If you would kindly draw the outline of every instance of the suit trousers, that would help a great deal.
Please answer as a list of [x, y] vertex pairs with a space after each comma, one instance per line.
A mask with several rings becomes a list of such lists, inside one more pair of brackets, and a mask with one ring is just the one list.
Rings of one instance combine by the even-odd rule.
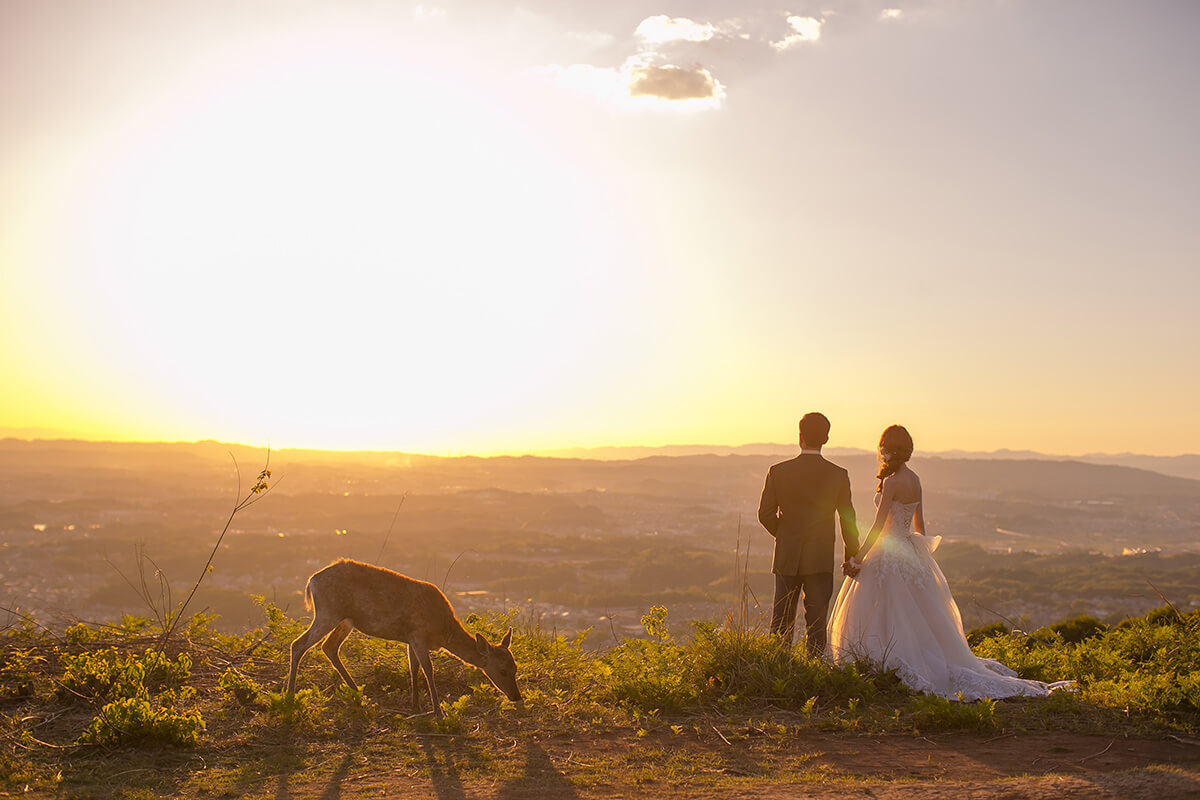
[[810, 656], [820, 656], [825, 652], [828, 609], [832, 594], [833, 582], [832, 571], [801, 575], [785, 575], [775, 574], [775, 588], [771, 632], [778, 635], [788, 644], [792, 643], [798, 606], [802, 592], [806, 629], [806, 649]]

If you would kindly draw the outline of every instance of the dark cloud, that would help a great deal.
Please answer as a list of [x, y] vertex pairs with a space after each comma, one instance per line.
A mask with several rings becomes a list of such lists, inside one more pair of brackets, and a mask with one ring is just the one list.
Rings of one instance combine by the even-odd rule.
[[646, 65], [632, 70], [629, 86], [630, 97], [652, 97], [673, 101], [711, 99], [719, 97], [720, 87], [708, 70], [700, 66], [688, 68], [672, 65]]

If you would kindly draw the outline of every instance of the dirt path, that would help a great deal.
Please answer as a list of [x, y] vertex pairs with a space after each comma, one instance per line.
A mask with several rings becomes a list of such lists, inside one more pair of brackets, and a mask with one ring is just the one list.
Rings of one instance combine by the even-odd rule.
[[673, 739], [578, 741], [562, 738], [514, 742], [511, 759], [490, 769], [473, 762], [471, 754], [445, 742], [423, 742], [428, 763], [408, 771], [376, 770], [348, 755], [330, 774], [281, 776], [279, 781], [247, 796], [286, 799], [414, 798], [498, 800], [583, 800], [636, 797], [696, 800], [782, 800], [852, 798], [888, 800], [998, 800], [1078, 798], [1105, 800], [1192, 800], [1200, 797], [1200, 743], [1166, 739], [1129, 739], [1067, 734], [985, 737], [966, 735], [915, 737], [806, 736], [783, 741], [724, 744]]

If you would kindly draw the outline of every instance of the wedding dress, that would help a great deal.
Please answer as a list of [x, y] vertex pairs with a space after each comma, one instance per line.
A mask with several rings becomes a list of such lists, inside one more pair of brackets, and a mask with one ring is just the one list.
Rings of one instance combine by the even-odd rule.
[[1042, 696], [1071, 682], [1046, 683], [1018, 678], [1014, 672], [997, 661], [975, 657], [965, 639], [959, 610], [933, 554], [942, 539], [912, 533], [912, 522], [919, 503], [893, 502], [882, 530], [856, 578], [846, 578], [836, 598], [829, 626], [830, 655], [836, 663], [864, 660], [887, 669], [895, 669], [899, 678], [911, 689], [948, 698], [970, 700], [1019, 696]]

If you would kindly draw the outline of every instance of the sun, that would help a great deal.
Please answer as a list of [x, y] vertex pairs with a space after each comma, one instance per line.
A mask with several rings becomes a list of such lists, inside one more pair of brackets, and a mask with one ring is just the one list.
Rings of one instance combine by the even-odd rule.
[[550, 145], [514, 99], [479, 81], [466, 81], [450, 67], [418, 63], [376, 36], [300, 39], [265, 55], [245, 54], [187, 81], [132, 123], [93, 139], [88, 168], [57, 224], [72, 233], [44, 246], [43, 267], [57, 273], [58, 303], [69, 305], [81, 359], [101, 363], [138, 397], [139, 421], [188, 436], [213, 425], [226, 436], [328, 447], [421, 446], [457, 441], [560, 382], [584, 360], [618, 284], [611, 279], [621, 257], [609, 246], [612, 221], [593, 174]]

